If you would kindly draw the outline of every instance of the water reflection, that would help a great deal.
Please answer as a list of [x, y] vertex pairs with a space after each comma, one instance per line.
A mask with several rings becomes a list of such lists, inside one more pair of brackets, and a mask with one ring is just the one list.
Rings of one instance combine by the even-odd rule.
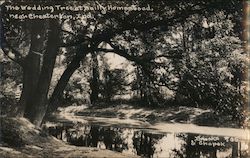
[[142, 156], [149, 157], [153, 157], [154, 153], [156, 148], [155, 149], [155, 145], [163, 136], [164, 135], [157, 134], [147, 133], [143, 131], [135, 131], [133, 137], [133, 146], [136, 150], [137, 155]]
[[52, 127], [47, 128], [50, 134], [72, 145], [81, 146], [95, 147], [103, 149], [107, 149], [120, 152], [136, 155], [144, 157], [158, 157], [201, 158], [199, 157], [208, 158], [229, 158], [248, 157], [248, 148], [249, 144], [241, 140], [231, 137], [221, 137], [217, 136], [203, 135], [188, 133], [173, 133], [161, 134], [146, 130], [128, 128], [110, 127], [105, 127], [94, 125], [77, 125], [67, 125]]
[[187, 135], [182, 135], [178, 136], [179, 139], [183, 139], [185, 143], [182, 146], [182, 153], [178, 150], [174, 150], [175, 154], [175, 157], [188, 157], [193, 158], [208, 157], [206, 158], [229, 157], [235, 158], [242, 157], [247, 157], [246, 153], [244, 153], [244, 149], [242, 150], [240, 149], [240, 145], [244, 143], [237, 139], [232, 137], [223, 137], [206, 135], [192, 134], [185, 134]]

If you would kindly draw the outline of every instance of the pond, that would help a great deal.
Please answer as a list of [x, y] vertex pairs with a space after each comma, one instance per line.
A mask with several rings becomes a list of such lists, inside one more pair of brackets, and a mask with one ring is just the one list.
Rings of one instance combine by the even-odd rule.
[[154, 130], [149, 129], [131, 128], [127, 128], [116, 126], [102, 126], [94, 124], [63, 124], [61, 125], [48, 127], [47, 129], [50, 134], [57, 138], [69, 143], [69, 144], [77, 146], [94, 147], [102, 149], [107, 149], [119, 152], [142, 156], [143, 157], [187, 157], [194, 158], [198, 157], [209, 158], [226, 158], [230, 157], [234, 158], [241, 157], [248, 157], [248, 150], [249, 142], [233, 137], [226, 136], [206, 135], [190, 133], [164, 133], [158, 132]]

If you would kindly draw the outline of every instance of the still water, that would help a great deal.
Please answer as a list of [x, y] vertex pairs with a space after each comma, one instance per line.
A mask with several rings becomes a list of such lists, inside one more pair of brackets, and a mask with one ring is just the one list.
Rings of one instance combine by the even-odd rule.
[[143, 157], [157, 157], [190, 158], [249, 158], [248, 151], [249, 142], [232, 137], [224, 136], [204, 135], [189, 133], [160, 133], [156, 131], [147, 129], [124, 128], [112, 126], [104, 126], [87, 124], [63, 124], [65, 125], [47, 127], [49, 133], [57, 138], [67, 142], [72, 145], [78, 146], [95, 147], [103, 149], [107, 149], [119, 152], [142, 156]]

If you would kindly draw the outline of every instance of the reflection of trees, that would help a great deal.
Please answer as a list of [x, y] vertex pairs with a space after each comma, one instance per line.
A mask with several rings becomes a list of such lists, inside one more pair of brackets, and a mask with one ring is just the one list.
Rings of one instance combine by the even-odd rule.
[[106, 147], [106, 149], [114, 150], [117, 151], [121, 152], [126, 149], [128, 149], [128, 145], [125, 141], [125, 138], [123, 138], [123, 130], [120, 128], [114, 128], [110, 127], [112, 128], [106, 128], [108, 129], [103, 128], [101, 132], [102, 134], [103, 132], [103, 140]]
[[[104, 127], [89, 125], [81, 126], [76, 128], [71, 125], [66, 125], [64, 126], [60, 126], [52, 127], [48, 128], [49, 133], [59, 139], [65, 140], [69, 143], [73, 145], [80, 146], [86, 146], [93, 147], [104, 148], [115, 151], [122, 152], [130, 147], [134, 148], [137, 155], [144, 157], [150, 157], [157, 156], [157, 144], [165, 135], [159, 134], [146, 133], [145, 131], [135, 131], [132, 129], [129, 130], [133, 133], [132, 141], [128, 141], [129, 137], [126, 136], [126, 128], [110, 127]], [[226, 144], [221, 146], [198, 145], [198, 142], [191, 144], [191, 140], [195, 140], [198, 135], [205, 138], [211, 137], [207, 135], [192, 134], [188, 134], [175, 134], [174, 139], [176, 140], [167, 142], [168, 144], [177, 142], [179, 144], [173, 149], [167, 148], [164, 143], [160, 146], [160, 150], [164, 152], [170, 153], [170, 157], [179, 158], [198, 158], [202, 157], [211, 158], [217, 158], [221, 157], [221, 154], [234, 158], [238, 157], [247, 158], [248, 153], [245, 149], [241, 147], [244, 143], [239, 141], [232, 137], [221, 137], [216, 141], [210, 141], [213, 142], [222, 142]], [[127, 143], [131, 142], [131, 144]]]
[[142, 131], [138, 131], [134, 133], [133, 139], [133, 143], [135, 150], [136, 148], [137, 155], [141, 156], [152, 157], [153, 157], [154, 151], [155, 151], [155, 147], [154, 146], [159, 139], [163, 137], [163, 135], [156, 134], [146, 133]]
[[186, 153], [187, 157], [193, 158], [198, 157], [202, 157], [200, 156], [204, 155], [208, 156], [212, 158], [216, 158], [216, 153], [217, 149], [215, 148], [204, 146], [206, 147], [192, 146], [191, 144], [191, 140], [194, 140], [194, 136], [192, 135], [188, 135], [187, 140], [186, 149]]
[[[190, 158], [196, 158], [203, 157], [216, 158], [218, 157], [218, 153], [223, 152], [231, 152], [229, 157], [239, 157], [241, 154], [241, 149], [239, 148], [239, 144], [240, 146], [241, 142], [227, 142], [225, 139], [225, 137], [219, 137], [219, 141], [217, 142], [224, 142], [225, 144], [225, 146], [217, 146], [213, 147], [211, 146], [207, 146], [197, 145], [198, 143], [195, 145], [191, 145], [191, 140], [195, 140], [195, 136], [199, 136], [196, 134], [189, 134], [187, 135], [180, 135], [176, 136], [180, 139], [183, 139], [185, 142], [182, 146], [180, 150], [173, 149], [173, 157], [177, 157], [181, 158], [185, 157]], [[232, 151], [229, 150], [231, 149]]]
[[99, 128], [96, 126], [92, 126], [90, 130], [90, 133], [88, 134], [90, 137], [90, 146], [95, 147], [97, 147], [99, 139]]
[[108, 127], [92, 126], [83, 126], [80, 130], [73, 127], [51, 127], [48, 129], [51, 135], [55, 136], [59, 139], [65, 139], [62, 137], [66, 137], [66, 139], [70, 144], [78, 146], [85, 146], [98, 147], [98, 144], [102, 142], [104, 143], [106, 149], [122, 152], [123, 150], [128, 149], [128, 145], [125, 141], [126, 138], [123, 137], [124, 134], [123, 129], [119, 128]]

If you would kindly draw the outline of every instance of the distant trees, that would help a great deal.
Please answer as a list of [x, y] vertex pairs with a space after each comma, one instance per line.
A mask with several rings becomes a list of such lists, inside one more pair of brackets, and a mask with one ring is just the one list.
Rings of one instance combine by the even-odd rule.
[[116, 95], [123, 95], [126, 90], [125, 86], [129, 85], [128, 84], [125, 77], [126, 77], [124, 70], [120, 69], [108, 70], [110, 69], [105, 69], [104, 72], [104, 79], [101, 85], [101, 93], [105, 101], [110, 102], [112, 98]]
[[[242, 113], [244, 110], [244, 90], [238, 87], [237, 83], [241, 82], [240, 85], [243, 83], [245, 62], [243, 62], [244, 51], [242, 44], [241, 36], [233, 29], [235, 24], [226, 17], [231, 15], [231, 13], [223, 12], [224, 13], [218, 12], [208, 17], [198, 17], [198, 22], [201, 21], [199, 28], [205, 30], [210, 28], [211, 33], [205, 32], [197, 38], [197, 31], [196, 33], [197, 24], [193, 25], [188, 22], [183, 26], [184, 31], [182, 40], [183, 48], [186, 57], [185, 66], [181, 69], [182, 73], [178, 87], [177, 94], [183, 96], [187, 99], [181, 100], [189, 105], [194, 104], [196, 106], [209, 106], [216, 110], [216, 113], [232, 115], [234, 119], [238, 119], [242, 117]], [[234, 67], [232, 72], [232, 64], [242, 68], [239, 69]], [[241, 106], [234, 106], [236, 105], [243, 105]]]

